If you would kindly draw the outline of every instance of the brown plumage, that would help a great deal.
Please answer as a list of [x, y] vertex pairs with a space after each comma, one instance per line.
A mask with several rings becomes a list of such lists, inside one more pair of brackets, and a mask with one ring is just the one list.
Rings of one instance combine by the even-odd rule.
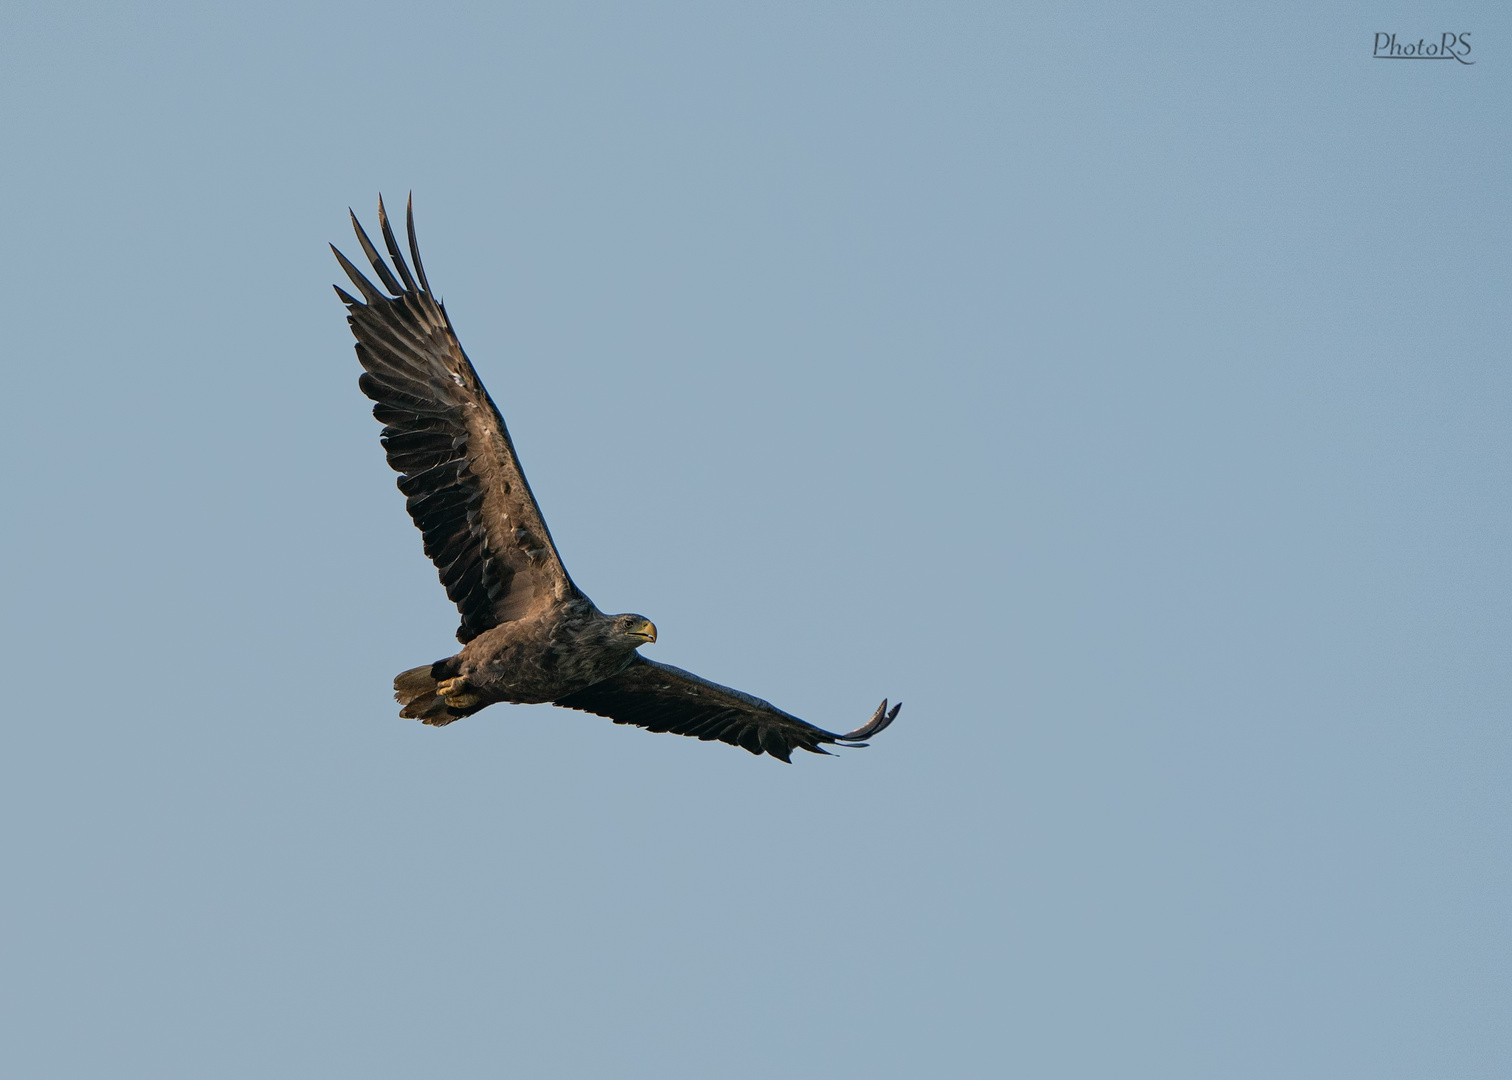
[[443, 306], [431, 293], [417, 249], [411, 202], [406, 226], [413, 273], [400, 252], [380, 197], [379, 220], [392, 271], [352, 215], [357, 238], [385, 293], [333, 246], [332, 250], [363, 299], [335, 289], [347, 307], [361, 365], [360, 390], [375, 402], [374, 415], [384, 426], [381, 440], [412, 519], [424, 537], [424, 548], [462, 619], [456, 634], [464, 649], [452, 657], [399, 674], [394, 684], [402, 715], [439, 727], [498, 702], [550, 702], [645, 728], [722, 741], [787, 761], [795, 748], [822, 754], [824, 744], [858, 745], [890, 724], [902, 706], [883, 703], [867, 724], [845, 735], [822, 730], [757, 698], [640, 656], [636, 649], [655, 640], [655, 626], [640, 615], [606, 616], [577, 588], [564, 568], [520, 465], [503, 420], [461, 347]]

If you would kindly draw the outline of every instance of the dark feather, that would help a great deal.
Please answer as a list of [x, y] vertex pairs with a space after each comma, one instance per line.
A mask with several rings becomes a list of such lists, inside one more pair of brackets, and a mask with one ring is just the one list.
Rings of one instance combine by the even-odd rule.
[[456, 440], [443, 432], [418, 430], [420, 431], [395, 432], [392, 436], [386, 433], [381, 435], [381, 442], [390, 457], [397, 454], [418, 453], [455, 452], [460, 449]]
[[351, 222], [360, 244], [364, 252], [384, 286], [393, 294], [397, 295], [403, 291], [398, 282], [384, 264], [356, 217], [354, 212], [349, 208]]
[[471, 596], [481, 583], [482, 568], [479, 559], [459, 560], [441, 576], [449, 597], [457, 603]]
[[366, 396], [387, 406], [401, 408], [411, 415], [422, 416], [449, 417], [453, 411], [450, 407], [418, 393], [411, 393], [370, 372], [365, 372], [358, 380], [359, 387]]
[[411, 192], [407, 204], [406, 217], [407, 237], [415, 272], [419, 279], [420, 291], [427, 293], [431, 291], [426, 277], [418, 250], [413, 214], [413, 196]]
[[330, 245], [332, 250], [343, 269], [354, 284], [359, 289], [370, 304], [379, 302], [388, 299], [375, 288], [357, 268], [334, 245]]
[[390, 256], [405, 286], [405, 290], [396, 289], [395, 292], [414, 291], [417, 287], [399, 249], [392, 231], [381, 196], [379, 196], [378, 210], [381, 232]]
[[448, 461], [425, 470], [402, 476], [396, 481], [400, 491], [408, 496], [421, 493], [445, 490], [457, 490], [465, 496], [470, 493], [465, 490], [463, 478], [459, 475], [465, 464]]
[[394, 470], [404, 472], [407, 476], [417, 474], [446, 463], [455, 463], [459, 456], [453, 451], [448, 449], [440, 451], [416, 451], [400, 453], [390, 450], [387, 455], [389, 464]]
[[[395, 413], [403, 422], [402, 426], [385, 426], [380, 433], [380, 439], [390, 439], [401, 436], [420, 433], [442, 436], [452, 439], [454, 446], [466, 445], [466, 435], [455, 436], [456, 424], [444, 415], [434, 418], [422, 418], [415, 414], [404, 412]], [[380, 409], [393, 411], [382, 405], [374, 407], [375, 416]]]

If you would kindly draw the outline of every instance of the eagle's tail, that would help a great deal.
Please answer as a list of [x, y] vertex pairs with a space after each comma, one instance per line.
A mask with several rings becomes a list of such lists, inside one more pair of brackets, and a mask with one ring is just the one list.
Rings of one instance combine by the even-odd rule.
[[394, 682], [395, 698], [401, 705], [400, 716], [420, 720], [430, 726], [443, 726], [479, 710], [484, 706], [459, 679], [438, 679], [445, 662], [410, 669], [396, 676]]

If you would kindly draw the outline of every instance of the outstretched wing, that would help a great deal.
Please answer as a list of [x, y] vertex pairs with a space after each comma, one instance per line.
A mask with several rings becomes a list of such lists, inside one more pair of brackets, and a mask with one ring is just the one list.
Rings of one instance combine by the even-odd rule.
[[365, 371], [358, 381], [362, 392], [376, 402], [373, 414], [384, 426], [381, 439], [413, 520], [424, 536], [424, 550], [438, 568], [440, 579], [462, 615], [457, 637], [465, 643], [484, 631], [578, 594], [563, 565], [519, 463], [503, 420], [462, 348], [443, 307], [430, 290], [417, 249], [411, 202], [406, 216], [413, 275], [398, 248], [380, 196], [378, 220], [397, 280], [352, 214], [357, 239], [387, 293], [379, 290], [333, 245], [335, 256], [364, 299], [335, 290], [347, 306], [358, 357]]
[[554, 704], [611, 718], [615, 723], [635, 725], [656, 732], [669, 732], [738, 745], [759, 756], [763, 751], [788, 763], [794, 748], [824, 754], [821, 744], [865, 746], [865, 740], [885, 729], [897, 716], [901, 703], [889, 710], [886, 699], [867, 724], [845, 735], [820, 729], [753, 696], [703, 679], [681, 669], [653, 661], [636, 654], [630, 665], [616, 675], [559, 700]]

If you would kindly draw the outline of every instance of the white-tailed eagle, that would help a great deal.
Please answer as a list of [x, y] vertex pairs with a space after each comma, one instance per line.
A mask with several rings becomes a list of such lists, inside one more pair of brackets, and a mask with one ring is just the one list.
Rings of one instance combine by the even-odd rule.
[[859, 745], [891, 724], [901, 707], [884, 702], [866, 724], [844, 735], [823, 730], [750, 695], [640, 656], [637, 648], [656, 639], [655, 625], [639, 614], [604, 615], [570, 579], [528, 485], [502, 418], [457, 339], [444, 307], [431, 292], [417, 251], [411, 202], [406, 224], [413, 273], [400, 252], [380, 198], [378, 222], [393, 268], [383, 260], [352, 214], [355, 235], [382, 288], [376, 286], [336, 248], [331, 248], [362, 298], [335, 289], [347, 308], [363, 372], [358, 383], [382, 425], [381, 441], [428, 555], [462, 617], [457, 636], [464, 646], [457, 655], [401, 673], [393, 683], [403, 716], [441, 727], [495, 703], [552, 703], [651, 730], [717, 740], [788, 761], [794, 748], [824, 754], [823, 744]]

